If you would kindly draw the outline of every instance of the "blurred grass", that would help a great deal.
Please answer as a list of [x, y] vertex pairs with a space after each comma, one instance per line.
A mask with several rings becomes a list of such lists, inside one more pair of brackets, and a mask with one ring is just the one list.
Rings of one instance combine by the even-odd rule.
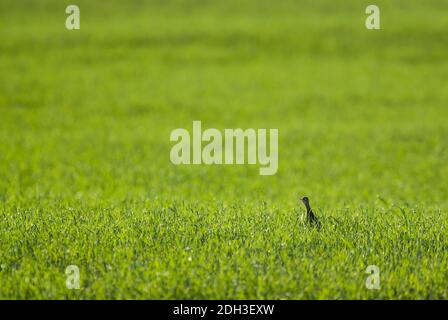
[[[283, 1], [274, 4], [270, 1], [77, 1], [81, 11], [81, 31], [65, 30], [65, 3], [54, 1], [0, 1], [0, 229], [0, 298], [447, 298], [447, 206], [448, 144], [446, 75], [448, 71], [446, 1], [376, 1], [381, 10], [382, 31], [367, 31], [364, 26], [366, 2], [360, 1]], [[173, 166], [169, 160], [169, 133], [177, 127], [191, 128], [192, 120], [202, 120], [203, 127], [226, 128], [279, 128], [279, 171], [274, 177], [258, 176], [258, 166]], [[326, 224], [320, 235], [297, 224], [297, 196], [307, 194]], [[68, 264], [80, 265], [83, 290], [76, 293], [65, 289], [64, 269]], [[384, 274], [380, 291], [371, 292], [363, 288], [368, 264], [377, 264]]]

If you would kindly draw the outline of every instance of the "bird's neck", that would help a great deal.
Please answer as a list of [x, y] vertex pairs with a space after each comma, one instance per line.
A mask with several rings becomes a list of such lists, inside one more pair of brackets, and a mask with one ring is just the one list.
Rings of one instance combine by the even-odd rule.
[[309, 204], [307, 203], [305, 203], [305, 205], [308, 213], [309, 212], [311, 211], [311, 208]]

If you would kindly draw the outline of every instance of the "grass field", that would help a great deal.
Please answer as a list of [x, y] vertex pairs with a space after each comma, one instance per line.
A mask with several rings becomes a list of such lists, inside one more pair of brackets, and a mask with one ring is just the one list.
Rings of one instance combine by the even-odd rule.
[[[220, 298], [283, 299], [448, 299], [448, 41], [448, 3], [444, 0], [374, 1], [381, 9], [381, 31], [365, 30], [365, 1], [149, 1], [75, 1], [81, 11], [81, 30], [65, 30], [65, 7], [73, 2], [0, 0], [0, 298], [69, 299], [173, 299]], [[279, 169], [275, 176], [259, 176], [258, 165], [174, 166], [170, 161], [170, 132], [177, 127], [191, 129], [193, 120], [200, 120], [206, 128], [279, 128]], [[304, 210], [297, 198], [307, 194], [323, 225], [319, 231], [302, 225], [297, 218]], [[69, 264], [80, 267], [81, 290], [67, 290], [65, 270]], [[366, 290], [367, 265], [380, 267], [381, 289]]]

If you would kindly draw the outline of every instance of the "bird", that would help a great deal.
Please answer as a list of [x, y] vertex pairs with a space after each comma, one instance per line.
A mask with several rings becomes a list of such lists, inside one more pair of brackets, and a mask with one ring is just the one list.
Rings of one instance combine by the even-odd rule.
[[315, 215], [309, 203], [309, 198], [305, 196], [300, 199], [302, 201], [306, 208], [306, 222], [310, 225], [320, 226], [320, 223], [318, 219]]

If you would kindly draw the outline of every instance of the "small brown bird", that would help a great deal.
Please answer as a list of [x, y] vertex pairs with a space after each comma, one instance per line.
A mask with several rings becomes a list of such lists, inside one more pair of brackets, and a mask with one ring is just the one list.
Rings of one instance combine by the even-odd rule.
[[301, 200], [305, 206], [307, 211], [306, 214], [306, 222], [311, 225], [321, 226], [319, 221], [315, 215], [309, 203], [309, 198], [307, 197], [302, 197]]

